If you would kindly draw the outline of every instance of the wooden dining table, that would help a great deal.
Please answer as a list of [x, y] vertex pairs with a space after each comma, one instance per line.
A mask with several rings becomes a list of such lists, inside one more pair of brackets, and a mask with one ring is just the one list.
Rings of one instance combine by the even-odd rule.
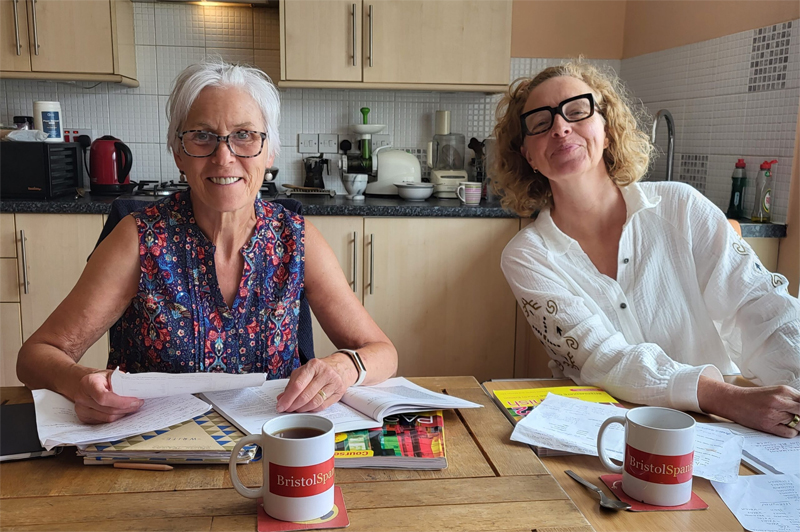
[[[582, 504], [587, 498], [567, 482], [565, 491], [528, 446], [510, 441], [512, 426], [473, 377], [410, 378], [423, 387], [479, 403], [483, 408], [445, 411], [447, 468], [440, 471], [355, 469], [336, 469], [336, 484], [341, 487], [350, 523], [348, 531], [447, 531], [590, 532], [593, 528], [570, 497]], [[227, 465], [180, 465], [169, 471], [143, 471], [84, 465], [74, 447], [68, 447], [59, 456], [0, 463], [0, 530], [51, 531], [167, 530], [172, 531], [256, 531], [257, 501], [242, 497], [232, 487]], [[239, 477], [246, 486], [260, 486], [263, 466], [259, 462], [238, 466]], [[26, 388], [0, 388], [1, 403], [31, 402], [31, 394]], [[592, 508], [583, 504], [584, 513], [594, 519]], [[676, 515], [675, 530], [686, 517]], [[707, 530], [722, 530], [723, 525]]]
[[[566, 475], [565, 470], [571, 470], [602, 489], [611, 499], [616, 499], [609, 488], [601, 481], [600, 476], [610, 474], [603, 466], [598, 457], [585, 455], [543, 457], [539, 459], [570, 497], [597, 532], [631, 532], [636, 531], [659, 532], [736, 532], [744, 529], [716, 492], [709, 480], [694, 476], [692, 489], [709, 507], [704, 510], [680, 511], [618, 512], [608, 511], [600, 508], [597, 500], [583, 487]], [[576, 386], [571, 380], [535, 379], [531, 380], [503, 380], [484, 382], [483, 387], [489, 395], [495, 390], [510, 389], [522, 389], [563, 386]], [[726, 381], [742, 386], [752, 385], [739, 377], [726, 377]], [[716, 420], [704, 415], [691, 413], [698, 422], [708, 422]], [[739, 475], [749, 475], [754, 473], [741, 465]], [[621, 402], [626, 407], [636, 406], [629, 403]], [[511, 427], [512, 422], [506, 419]]]

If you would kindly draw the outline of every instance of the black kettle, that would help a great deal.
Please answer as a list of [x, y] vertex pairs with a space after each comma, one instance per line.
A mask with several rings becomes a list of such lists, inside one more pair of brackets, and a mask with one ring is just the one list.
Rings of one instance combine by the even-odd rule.
[[325, 187], [322, 174], [323, 168], [327, 168], [327, 174], [330, 175], [329, 164], [329, 160], [321, 155], [317, 156], [307, 157], [303, 159], [305, 174], [304, 188], [305, 187], [324, 189]]

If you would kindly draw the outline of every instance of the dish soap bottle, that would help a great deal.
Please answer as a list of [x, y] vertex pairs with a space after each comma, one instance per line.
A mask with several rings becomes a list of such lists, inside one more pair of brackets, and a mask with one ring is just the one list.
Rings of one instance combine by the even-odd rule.
[[777, 159], [770, 161], [765, 161], [760, 165], [760, 169], [756, 180], [755, 201], [751, 217], [752, 222], [767, 223], [771, 221], [771, 209], [773, 181], [771, 173], [771, 166], [778, 163]]
[[746, 186], [746, 164], [743, 158], [739, 158], [736, 164], [732, 177], [732, 188], [729, 206], [726, 215], [729, 219], [737, 219], [744, 218], [744, 193]]

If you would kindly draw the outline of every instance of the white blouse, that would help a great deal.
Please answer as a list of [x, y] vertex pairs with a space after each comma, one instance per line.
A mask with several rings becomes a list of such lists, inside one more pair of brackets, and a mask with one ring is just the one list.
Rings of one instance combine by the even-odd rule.
[[720, 210], [693, 188], [681, 183], [654, 182], [629, 185], [620, 189], [628, 211], [620, 240], [617, 280], [600, 273], [576, 241], [556, 227], [547, 209], [510, 241], [502, 255], [502, 270], [528, 321], [551, 357], [550, 367], [555, 377], [567, 377], [579, 384], [597, 385], [621, 400], [699, 412], [697, 385], [701, 374], [721, 380], [721, 374], [740, 374], [760, 385], [786, 384], [800, 390], [800, 301], [787, 293], [787, 279], [764, 268], [748, 244], [735, 233]]

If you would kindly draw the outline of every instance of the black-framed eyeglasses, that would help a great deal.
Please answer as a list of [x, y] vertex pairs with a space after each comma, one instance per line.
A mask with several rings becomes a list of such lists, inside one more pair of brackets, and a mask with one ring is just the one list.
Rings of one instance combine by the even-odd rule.
[[183, 150], [188, 156], [199, 158], [208, 157], [214, 154], [221, 141], [225, 141], [229, 149], [236, 157], [249, 158], [256, 157], [261, 154], [267, 134], [263, 132], [244, 130], [236, 131], [224, 136], [202, 130], [188, 130], [181, 132], [178, 136], [181, 141]]
[[566, 122], [578, 122], [589, 118], [594, 114], [595, 106], [593, 95], [590, 92], [567, 99], [559, 103], [557, 107], [551, 107], [545, 106], [526, 112], [520, 116], [523, 136], [539, 135], [548, 131], [552, 128], [556, 114], [560, 115]]

